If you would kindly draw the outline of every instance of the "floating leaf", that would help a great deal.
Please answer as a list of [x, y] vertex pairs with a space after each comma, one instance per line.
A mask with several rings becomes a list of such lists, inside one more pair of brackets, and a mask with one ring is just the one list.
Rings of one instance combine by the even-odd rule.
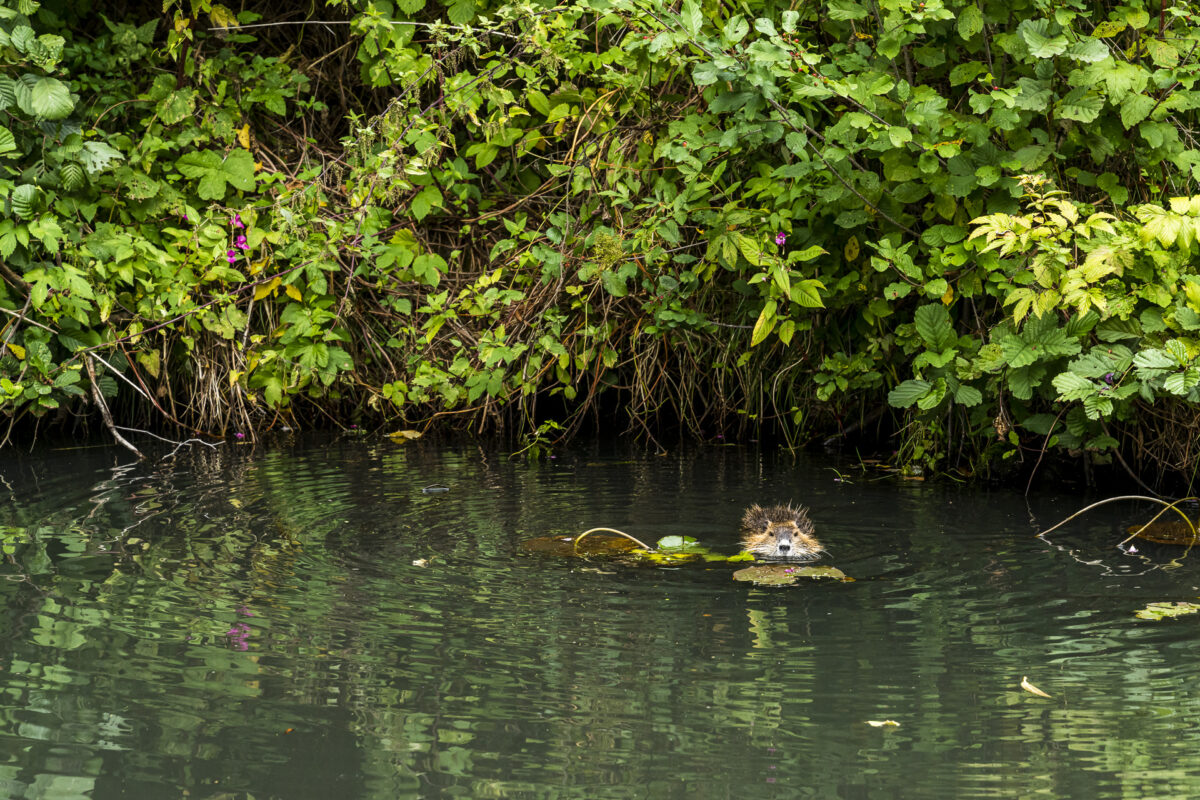
[[1027, 677], [1023, 677], [1021, 683], [1021, 688], [1030, 693], [1040, 697], [1049, 698], [1052, 697], [1028, 681]]
[[1178, 519], [1156, 522], [1145, 525], [1134, 525], [1126, 528], [1127, 533], [1149, 541], [1162, 544], [1184, 546], [1192, 546], [1200, 542], [1197, 531], [1200, 531], [1200, 522], [1194, 522], [1195, 528]]
[[741, 569], [733, 573], [734, 580], [751, 582], [760, 585], [790, 585], [795, 583], [801, 578], [831, 578], [843, 581], [852, 581], [839, 569], [827, 566], [796, 566], [785, 564], [765, 564]]
[[868, 725], [875, 727], [899, 727], [900, 723], [890, 719], [885, 720], [870, 720], [866, 721]]
[[1200, 604], [1181, 601], [1177, 602], [1158, 602], [1152, 603], [1134, 613], [1137, 618], [1157, 621], [1168, 618], [1173, 618], [1194, 613], [1200, 610]]
[[694, 537], [673, 535], [661, 538], [655, 545], [659, 550], [676, 551], [685, 551], [694, 552], [700, 550], [706, 550]]
[[389, 433], [388, 435], [393, 441], [400, 442], [408, 440], [414, 440], [419, 438], [423, 435], [421, 431], [407, 430], [400, 430]]

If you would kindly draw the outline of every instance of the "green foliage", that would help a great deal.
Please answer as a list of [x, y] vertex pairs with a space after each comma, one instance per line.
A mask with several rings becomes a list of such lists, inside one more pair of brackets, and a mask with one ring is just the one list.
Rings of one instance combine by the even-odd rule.
[[[797, 443], [838, 419], [887, 404], [915, 422], [901, 456], [938, 467], [953, 448], [974, 468], [1025, 449], [1111, 450], [1110, 424], [1132, 429], [1148, 403], [1181, 408], [1197, 400], [1200, 279], [1190, 262], [1200, 236], [1200, 149], [1193, 148], [1200, 34], [1189, 2], [1148, 13], [1136, 4], [1045, 4], [973, 0], [826, 2], [792, 8], [765, 1], [730, 9], [688, 1], [672, 8], [642, 0], [575, 0], [552, 7], [499, 0], [429, 4], [345, 0], [326, 9], [347, 15], [359, 70], [332, 92], [302, 26], [272, 29], [272, 37], [296, 36], [279, 55], [245, 26], [274, 7], [240, 11], [206, 1], [166, 4], [166, 31], [148, 15], [67, 28], [61, 15], [14, 3], [0, 17], [0, 106], [9, 112], [0, 134], [0, 191], [10, 212], [0, 223], [5, 328], [0, 388], [7, 413], [43, 413], [85, 394], [81, 366], [95, 355], [100, 378], [176, 423], [219, 430], [317, 407], [337, 415], [514, 426], [537, 453], [613, 393], [639, 424], [675, 419], [697, 434], [767, 424]], [[561, 421], [546, 429], [547, 399]]]

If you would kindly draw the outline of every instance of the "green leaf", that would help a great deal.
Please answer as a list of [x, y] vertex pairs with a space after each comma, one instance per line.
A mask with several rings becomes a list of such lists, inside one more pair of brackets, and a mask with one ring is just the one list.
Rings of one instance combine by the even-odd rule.
[[1200, 383], [1200, 371], [1194, 367], [1190, 367], [1182, 371], [1170, 374], [1164, 380], [1162, 389], [1179, 396], [1187, 395], [1193, 387]]
[[927, 411], [935, 408], [941, 404], [945, 397], [947, 392], [947, 387], [944, 379], [938, 378], [933, 384], [929, 392], [917, 401], [918, 408]]
[[1178, 65], [1180, 57], [1180, 53], [1170, 42], [1161, 40], [1152, 35], [1143, 35], [1142, 43], [1154, 64], [1159, 67], [1172, 68]]
[[1069, 58], [1086, 63], [1100, 62], [1109, 57], [1111, 54], [1107, 45], [1097, 39], [1085, 36], [1070, 45], [1065, 54]]
[[1117, 35], [1126, 29], [1129, 25], [1124, 21], [1115, 21], [1109, 20], [1098, 23], [1092, 32], [1092, 36], [1100, 38], [1108, 38]]
[[174, 125], [192, 116], [195, 108], [196, 92], [190, 89], [172, 91], [156, 104], [156, 110], [163, 122], [169, 125]]
[[549, 100], [543, 93], [535, 89], [531, 89], [526, 96], [529, 105], [536, 111], [544, 116], [548, 116], [550, 112], [551, 108]]
[[84, 171], [82, 166], [75, 162], [68, 162], [61, 166], [59, 172], [60, 179], [64, 190], [69, 193], [76, 191], [84, 186], [86, 182]]
[[789, 132], [785, 137], [785, 142], [788, 148], [793, 154], [802, 155], [806, 154], [808, 139], [804, 133], [796, 132]]
[[981, 404], [983, 399], [982, 392], [978, 389], [974, 387], [965, 385], [960, 385], [955, 393], [955, 402], [965, 406], [972, 407]]
[[940, 304], [928, 304], [917, 309], [914, 315], [915, 328], [929, 350], [936, 352], [942, 352], [952, 347], [957, 341], [946, 307]]
[[30, 110], [35, 116], [48, 120], [62, 119], [68, 116], [74, 108], [74, 102], [66, 84], [54, 78], [48, 77], [43, 77], [35, 81], [30, 89]]
[[15, 139], [11, 131], [0, 124], [0, 154], [10, 153], [17, 149]]
[[975, 3], [971, 2], [966, 5], [959, 14], [957, 24], [957, 30], [961, 39], [968, 40], [983, 30], [983, 14]]
[[186, 154], [176, 161], [176, 168], [187, 177], [200, 179], [197, 188], [197, 194], [201, 199], [212, 200], [221, 200], [227, 192], [227, 183], [244, 191], [251, 191], [255, 185], [255, 169], [253, 158], [248, 151], [238, 148], [225, 157], [211, 150], [203, 150]]
[[829, 253], [824, 248], [818, 245], [813, 245], [803, 250], [791, 252], [788, 256], [788, 263], [811, 261], [821, 255]]
[[868, 7], [853, 0], [829, 0], [827, 6], [829, 18], [836, 21], [847, 21], [867, 18], [870, 12]]
[[911, 379], [903, 382], [889, 392], [888, 397], [888, 404], [894, 407], [907, 408], [915, 404], [929, 393], [931, 386], [929, 382], [918, 379]]
[[1028, 320], [1019, 335], [1006, 335], [999, 342], [1010, 367], [1018, 367], [1030, 365], [1038, 361], [1079, 354], [1081, 347], [1079, 340], [1057, 326], [1054, 315], [1048, 314], [1041, 318], [1033, 317]]
[[1057, 375], [1052, 379], [1052, 383], [1059, 392], [1059, 398], [1066, 401], [1081, 400], [1096, 393], [1098, 387], [1092, 381], [1072, 372], [1064, 372]]
[[793, 302], [803, 307], [814, 308], [824, 308], [824, 303], [820, 294], [825, 288], [821, 281], [813, 279], [805, 279], [792, 284], [790, 291], [790, 296]]
[[10, 196], [13, 210], [17, 216], [28, 219], [36, 214], [36, 205], [40, 194], [38, 188], [32, 184], [22, 184], [14, 188]]
[[755, 30], [767, 37], [777, 37], [778, 33], [772, 20], [764, 17], [760, 17], [755, 20], [754, 25]]
[[742, 15], [736, 15], [731, 17], [724, 27], [722, 33], [723, 39], [730, 44], [735, 44], [743, 39], [749, 31], [749, 25], [746, 20]]
[[125, 158], [122, 152], [112, 147], [104, 142], [92, 140], [84, 143], [79, 153], [80, 160], [89, 175], [95, 175], [102, 172], [115, 162], [119, 162]]
[[610, 270], [605, 270], [600, 273], [601, 282], [604, 288], [610, 295], [617, 297], [623, 297], [628, 295], [628, 289], [624, 280], [618, 275]]
[[912, 141], [913, 137], [912, 133], [907, 127], [897, 126], [890, 126], [888, 130], [888, 136], [892, 145], [897, 148], [901, 147], [905, 144]]
[[443, 197], [437, 186], [430, 184], [414, 196], [410, 204], [410, 209], [415, 219], [419, 222], [429, 215], [434, 207], [440, 207], [443, 202]]
[[765, 304], [756, 322], [752, 332], [751, 347], [757, 346], [760, 343], [767, 337], [773, 328], [776, 320], [775, 315], [777, 304], [775, 300], [768, 300]]
[[760, 266], [762, 263], [762, 251], [761, 246], [758, 241], [747, 236], [739, 232], [732, 234], [739, 249], [748, 262], [755, 266]]
[[1094, 122], [1104, 107], [1104, 98], [1094, 91], [1084, 88], [1076, 88], [1066, 95], [1057, 105], [1058, 115], [1064, 118], [1086, 123]]
[[1130, 94], [1121, 102], [1120, 109], [1121, 122], [1127, 130], [1132, 128], [1146, 117], [1154, 107], [1156, 103], [1155, 99], [1143, 94]]
[[1035, 364], [1009, 370], [1007, 377], [1009, 388], [1015, 398], [1022, 400], [1028, 400], [1032, 398], [1033, 390], [1040, 384], [1045, 373], [1045, 364]]
[[1136, 354], [1133, 359], [1133, 364], [1137, 370], [1139, 378], [1146, 380], [1156, 377], [1169, 370], [1175, 369], [1178, 365], [1175, 359], [1163, 349], [1152, 348], [1143, 350]]
[[1042, 26], [1022, 24], [1019, 30], [1029, 49], [1030, 54], [1036, 58], [1043, 59], [1052, 58], [1065, 52], [1069, 44], [1068, 40], [1061, 35], [1049, 36], [1045, 35], [1046, 26], [1044, 20], [1038, 20], [1043, 23]]
[[446, 10], [447, 16], [452, 23], [457, 25], [464, 26], [468, 25], [474, 20], [478, 13], [478, 9], [473, 0], [451, 0]]
[[693, 38], [698, 35], [703, 24], [703, 17], [699, 8], [694, 0], [686, 0], [683, 5], [680, 14], [680, 18], [684, 28]]

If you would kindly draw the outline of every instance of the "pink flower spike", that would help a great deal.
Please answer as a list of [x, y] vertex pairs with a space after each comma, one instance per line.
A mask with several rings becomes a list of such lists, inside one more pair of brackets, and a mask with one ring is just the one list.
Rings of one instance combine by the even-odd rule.
[[775, 235], [775, 243], [779, 246], [783, 246], [786, 242], [787, 237], [785, 233], [780, 232]]
[[237, 229], [241, 229], [245, 227], [244, 223], [242, 221], [239, 213], [235, 213], [232, 220], [231, 224], [233, 228]]
[[248, 249], [248, 243], [245, 234], [240, 234], [236, 238], [235, 243], [236, 247], [244, 250]]
[[236, 432], [234, 437], [238, 440], [240, 440], [244, 439], [244, 433], [240, 432]]
[[227, 255], [226, 258], [227, 262], [231, 264], [237, 262], [237, 255], [236, 251], [231, 249], [227, 251]]

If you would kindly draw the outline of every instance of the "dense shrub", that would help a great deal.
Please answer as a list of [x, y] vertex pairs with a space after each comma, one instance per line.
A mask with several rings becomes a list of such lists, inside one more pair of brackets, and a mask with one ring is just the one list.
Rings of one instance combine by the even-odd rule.
[[1191, 4], [886, 0], [750, 4], [746, 15], [717, 4], [578, 0], [563, 4], [346, 0], [300, 18], [290, 5], [265, 3], [238, 14], [206, 0], [169, 5], [165, 25], [153, 7], [129, 6], [121, 16], [23, 0], [1, 17], [6, 219], [1, 223], [4, 410], [15, 418], [78, 407], [93, 385], [129, 420], [148, 416], [215, 433], [303, 418], [571, 431], [595, 408], [646, 431], [677, 424], [697, 436], [766, 429], [795, 444], [892, 409], [901, 462], [971, 470], [1049, 448], [1102, 460], [1112, 453], [1186, 470], [1196, 452], [1188, 430], [1199, 396], [1200, 271], [1190, 258], [1200, 224], [1196, 183], [1197, 33]]

